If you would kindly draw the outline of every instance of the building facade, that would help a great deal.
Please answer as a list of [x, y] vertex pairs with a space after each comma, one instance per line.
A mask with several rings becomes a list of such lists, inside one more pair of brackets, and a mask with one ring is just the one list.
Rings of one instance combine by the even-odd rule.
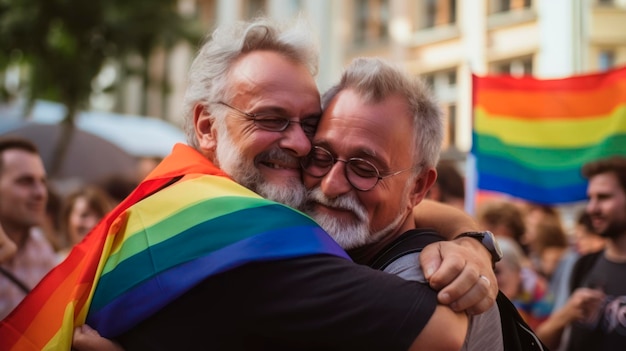
[[[353, 58], [359, 56], [382, 56], [405, 67], [414, 74], [422, 76], [432, 86], [446, 113], [447, 129], [443, 158], [462, 159], [471, 147], [471, 75], [497, 74], [532, 75], [542, 78], [555, 78], [600, 71], [626, 64], [626, 0], [179, 0], [180, 10], [194, 14], [199, 18], [207, 32], [219, 24], [253, 17], [259, 14], [285, 20], [302, 13], [311, 23], [319, 39], [321, 55], [318, 85], [323, 92], [340, 76], [343, 67]], [[167, 74], [170, 88], [165, 103], [162, 93], [133, 91], [138, 94], [148, 93], [154, 109], [150, 114], [163, 117], [175, 123], [180, 123], [179, 110], [183, 96], [186, 72], [195, 49], [183, 44], [169, 53], [158, 53], [164, 58], [153, 61], [155, 75]]]

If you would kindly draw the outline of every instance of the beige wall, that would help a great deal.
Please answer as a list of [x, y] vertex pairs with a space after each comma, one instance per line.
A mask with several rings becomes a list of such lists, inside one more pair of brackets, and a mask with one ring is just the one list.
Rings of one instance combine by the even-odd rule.
[[[266, 13], [277, 18], [286, 19], [301, 10], [308, 16], [319, 37], [322, 56], [320, 60], [319, 86], [323, 91], [336, 81], [345, 65], [356, 56], [382, 56], [402, 65], [415, 74], [428, 74], [451, 71], [457, 71], [456, 85], [437, 92], [445, 104], [456, 104], [456, 134], [445, 139], [453, 139], [460, 151], [468, 151], [471, 146], [471, 73], [486, 74], [494, 64], [528, 58], [532, 61], [534, 74], [545, 77], [595, 71], [599, 66], [598, 58], [601, 51], [612, 50], [617, 65], [626, 63], [626, 0], [617, 0], [618, 7], [600, 7], [591, 0], [534, 0], [531, 8], [523, 8], [523, 0], [511, 0], [511, 11], [504, 13], [493, 13], [495, 0], [457, 0], [456, 23], [449, 23], [448, 0], [438, 0], [439, 9], [434, 15], [436, 27], [423, 29], [424, 2], [411, 0], [389, 0], [389, 36], [382, 38], [377, 36], [382, 17], [379, 7], [385, 0], [367, 0], [371, 10], [366, 25], [366, 42], [355, 44], [356, 0], [266, 0]], [[182, 45], [175, 48], [165, 60], [165, 53], [157, 53], [150, 72], [156, 76], [169, 73], [171, 90], [167, 103], [166, 119], [179, 123], [186, 73], [194, 48]], [[215, 23], [224, 23], [245, 17], [249, 6], [248, 0], [181, 0], [181, 10], [198, 12], [207, 29]], [[156, 91], [149, 91], [150, 105], [156, 115], [161, 97]], [[130, 81], [126, 88], [128, 96], [138, 96], [140, 87]], [[127, 103], [127, 109], [137, 109], [136, 104]], [[166, 70], [162, 69], [165, 62], [171, 66]], [[565, 18], [561, 23], [552, 22]]]

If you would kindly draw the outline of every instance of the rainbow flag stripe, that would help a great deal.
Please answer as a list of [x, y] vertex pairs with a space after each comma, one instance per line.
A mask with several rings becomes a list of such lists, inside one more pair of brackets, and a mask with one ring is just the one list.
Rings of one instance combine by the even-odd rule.
[[97, 329], [104, 336], [115, 337], [148, 317], [172, 300], [180, 296], [207, 277], [248, 263], [318, 254], [331, 254], [349, 259], [346, 253], [309, 217], [288, 207], [264, 199], [233, 182], [192, 149], [183, 145], [177, 145], [173, 153], [138, 189], [143, 196], [131, 195], [132, 201], [125, 201], [109, 215], [70, 254], [67, 259], [44, 279], [16, 310], [0, 323], [0, 350], [69, 350], [73, 328], [86, 322]]
[[529, 201], [546, 204], [560, 204], [580, 201], [586, 198], [586, 182], [580, 172], [582, 165], [593, 160], [614, 155], [626, 155], [626, 67], [603, 73], [577, 76], [563, 79], [541, 80], [530, 77], [490, 76], [483, 77], [473, 76], [473, 138], [472, 153], [476, 159], [478, 189], [503, 193]]

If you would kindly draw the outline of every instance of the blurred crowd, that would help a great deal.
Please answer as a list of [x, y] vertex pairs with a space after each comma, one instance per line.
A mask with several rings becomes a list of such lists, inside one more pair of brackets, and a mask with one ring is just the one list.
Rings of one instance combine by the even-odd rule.
[[[114, 177], [95, 184], [86, 184], [66, 194], [59, 194], [47, 180], [45, 170], [35, 146], [26, 139], [0, 139], [0, 262], [0, 319], [5, 317], [37, 283], [45, 274], [63, 259], [71, 248], [75, 245], [161, 161], [157, 157], [138, 160], [136, 178]], [[547, 344], [555, 349], [562, 347], [568, 325], [580, 319], [581, 305], [593, 297], [571, 294], [570, 279], [574, 265], [581, 256], [600, 251], [604, 248], [606, 239], [597, 233], [587, 210], [581, 209], [574, 222], [568, 225], [556, 207], [502, 198], [483, 201], [478, 208], [475, 219], [481, 227], [494, 233], [498, 239], [504, 258], [496, 264], [495, 270], [500, 290], [512, 301], [526, 321]], [[455, 164], [442, 160], [438, 167], [438, 180], [427, 196], [431, 199], [462, 208], [465, 200], [464, 179]]]
[[[552, 350], [567, 350], [569, 327], [583, 318], [585, 308], [599, 302], [604, 296], [602, 290], [591, 291], [580, 289], [572, 291], [572, 271], [578, 259], [584, 256], [599, 253], [604, 249], [607, 238], [594, 229], [588, 205], [577, 210], [572, 221], [565, 221], [563, 213], [556, 207], [503, 197], [504, 198], [490, 198], [479, 203], [475, 216], [481, 228], [493, 232], [496, 236], [503, 254], [503, 259], [495, 265], [495, 270], [500, 290], [512, 301], [522, 316], [547, 346]], [[463, 209], [465, 196], [463, 175], [453, 162], [441, 161], [437, 168], [438, 178], [429, 195], [431, 199], [446, 203]]]
[[[46, 172], [35, 145], [24, 139], [0, 139], [0, 302], [0, 319], [7, 315], [50, 269], [64, 259], [70, 249], [77, 243], [157, 165], [161, 159], [149, 158], [138, 160], [136, 178], [114, 177], [97, 184], [86, 184], [66, 194], [59, 194], [46, 179]], [[578, 214], [574, 223], [566, 226], [558, 209], [550, 206], [507, 199], [491, 199], [481, 203], [477, 210], [476, 219], [481, 227], [494, 233], [498, 239], [504, 258], [494, 266], [500, 289], [514, 304], [530, 326], [556, 349], [567, 326], [579, 317], [575, 310], [580, 308], [580, 302], [575, 303], [576, 295], [570, 293], [570, 279], [573, 266], [579, 257], [603, 250], [606, 239], [595, 231], [588, 213], [583, 208]], [[454, 162], [440, 161], [438, 168], [438, 180], [427, 195], [430, 199], [462, 208], [465, 200], [464, 179]]]
[[0, 313], [0, 319], [6, 317], [9, 313], [38, 282], [44, 275], [65, 258], [72, 247], [81, 241], [84, 236], [112, 209], [128, 195], [135, 187], [161, 160], [156, 156], [137, 159], [137, 173], [133, 176], [115, 176], [105, 178], [95, 183], [85, 183], [65, 193], [59, 192], [49, 180], [38, 150], [34, 143], [26, 139], [9, 137], [0, 140]]

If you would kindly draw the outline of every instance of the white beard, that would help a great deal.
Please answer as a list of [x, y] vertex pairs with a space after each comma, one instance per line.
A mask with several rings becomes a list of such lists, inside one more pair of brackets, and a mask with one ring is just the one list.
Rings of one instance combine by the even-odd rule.
[[[379, 241], [400, 225], [406, 216], [402, 212], [390, 223], [384, 228], [374, 233], [370, 232], [370, 222], [366, 211], [353, 194], [349, 193], [341, 196], [335, 199], [328, 199], [318, 186], [310, 190], [305, 204], [304, 211], [309, 215], [345, 250], [349, 250]], [[313, 209], [312, 205], [316, 202], [327, 206], [339, 208], [351, 211], [355, 214], [356, 220], [349, 222], [324, 213], [319, 213]]]
[[[239, 184], [255, 192], [264, 198], [284, 204], [294, 208], [300, 208], [306, 197], [306, 190], [300, 179], [295, 177], [278, 183], [271, 183], [266, 180], [255, 164], [254, 160], [244, 159], [240, 148], [236, 146], [226, 128], [217, 127], [220, 136], [216, 150], [216, 163], [221, 169], [232, 177]], [[264, 152], [256, 157], [263, 157], [267, 159], [278, 159], [291, 157], [281, 150], [277, 149], [273, 149]]]

